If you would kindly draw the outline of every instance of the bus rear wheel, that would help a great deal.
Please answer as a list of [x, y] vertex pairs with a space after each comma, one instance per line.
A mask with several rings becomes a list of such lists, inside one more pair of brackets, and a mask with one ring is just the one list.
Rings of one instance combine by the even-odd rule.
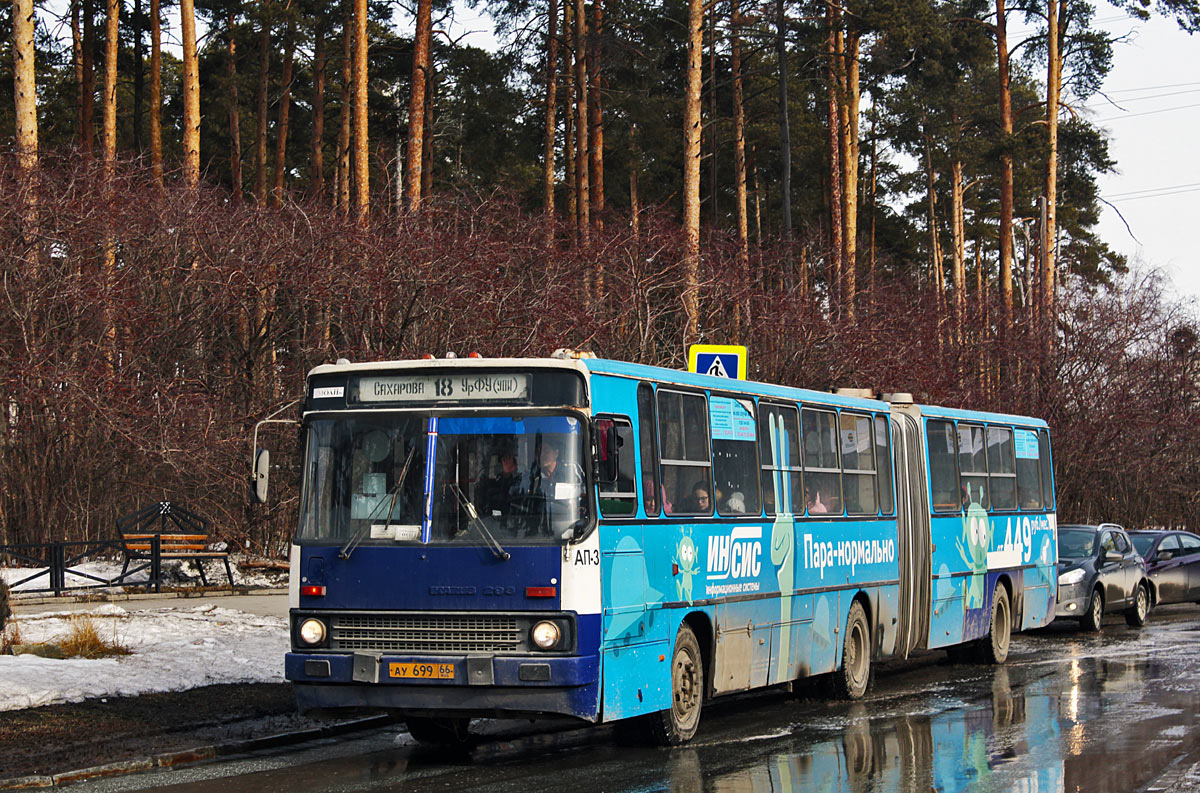
[[1007, 660], [1010, 646], [1012, 626], [1012, 616], [1011, 605], [1007, 589], [1003, 584], [997, 583], [993, 593], [991, 615], [988, 634], [983, 640], [980, 647], [982, 660], [986, 663], [1003, 664]]
[[834, 679], [836, 695], [846, 699], [857, 700], [864, 696], [869, 686], [871, 674], [871, 650], [870, 629], [865, 612], [860, 602], [855, 601], [850, 609], [845, 630], [842, 667], [835, 675]]
[[469, 718], [442, 718], [409, 716], [405, 719], [407, 726], [412, 737], [420, 743], [448, 747], [463, 747], [470, 741]]
[[699, 644], [694, 633], [688, 625], [682, 624], [677, 633], [671, 667], [671, 680], [672, 702], [671, 707], [650, 715], [646, 720], [651, 740], [656, 744], [665, 746], [682, 744], [690, 740], [698, 730], [703, 699], [705, 677]]

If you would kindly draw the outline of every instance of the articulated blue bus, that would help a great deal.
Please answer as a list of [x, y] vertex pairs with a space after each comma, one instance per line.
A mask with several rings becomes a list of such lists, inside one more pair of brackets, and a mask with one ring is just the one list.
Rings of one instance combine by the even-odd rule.
[[638, 718], [656, 742], [675, 745], [695, 735], [703, 703], [714, 697], [824, 674], [849, 699], [865, 695], [874, 661], [945, 647], [994, 662], [1006, 660], [1011, 632], [1046, 625], [1053, 617], [1056, 594], [1056, 519], [1048, 429], [1039, 419], [916, 405], [906, 394], [877, 399], [732, 380], [562, 352], [545, 359], [450, 359], [323, 365], [309, 373], [302, 420], [305, 444], [300, 521], [291, 556], [291, 644], [285, 666], [302, 710], [386, 709], [403, 714], [418, 741], [464, 741], [470, 717], [565, 715], [596, 723]]

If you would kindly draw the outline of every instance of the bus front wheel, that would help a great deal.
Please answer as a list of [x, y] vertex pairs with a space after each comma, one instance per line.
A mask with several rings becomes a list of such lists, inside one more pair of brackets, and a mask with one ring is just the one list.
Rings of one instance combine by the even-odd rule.
[[671, 667], [671, 682], [672, 700], [671, 707], [650, 715], [648, 721], [650, 736], [655, 743], [665, 746], [682, 744], [690, 740], [698, 730], [704, 691], [704, 678], [703, 662], [698, 641], [688, 624], [682, 624], [677, 632]]
[[840, 697], [853, 700], [859, 699], [864, 696], [869, 686], [871, 673], [871, 650], [870, 629], [863, 606], [856, 600], [851, 606], [847, 621], [844, 642], [842, 667], [835, 675], [835, 690]]

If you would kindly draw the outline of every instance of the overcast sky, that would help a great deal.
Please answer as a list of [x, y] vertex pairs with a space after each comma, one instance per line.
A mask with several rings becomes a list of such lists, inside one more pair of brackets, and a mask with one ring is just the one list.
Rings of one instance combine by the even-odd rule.
[[1111, 20], [1104, 27], [1115, 35], [1128, 34], [1128, 41], [1115, 46], [1114, 67], [1103, 88], [1116, 106], [1098, 97], [1088, 101], [1094, 118], [1110, 134], [1110, 151], [1120, 172], [1100, 178], [1101, 195], [1116, 208], [1106, 207], [1099, 227], [1100, 237], [1135, 261], [1166, 270], [1182, 294], [1200, 297], [1200, 255], [1193, 237], [1200, 225], [1200, 158], [1197, 154], [1200, 125], [1200, 34], [1188, 36], [1172, 20], [1156, 19], [1144, 24], [1130, 19], [1118, 19], [1102, 10], [1099, 18]]

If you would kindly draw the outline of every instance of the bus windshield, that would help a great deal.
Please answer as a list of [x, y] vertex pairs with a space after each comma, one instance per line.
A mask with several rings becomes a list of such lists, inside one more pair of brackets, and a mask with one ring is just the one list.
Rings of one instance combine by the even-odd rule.
[[358, 414], [345, 417], [322, 417], [310, 421], [299, 542], [363, 544], [444, 543], [484, 545], [498, 543], [553, 543], [572, 536], [588, 522], [589, 510], [583, 462], [583, 421], [571, 415], [434, 417], [410, 414], [373, 416]]

